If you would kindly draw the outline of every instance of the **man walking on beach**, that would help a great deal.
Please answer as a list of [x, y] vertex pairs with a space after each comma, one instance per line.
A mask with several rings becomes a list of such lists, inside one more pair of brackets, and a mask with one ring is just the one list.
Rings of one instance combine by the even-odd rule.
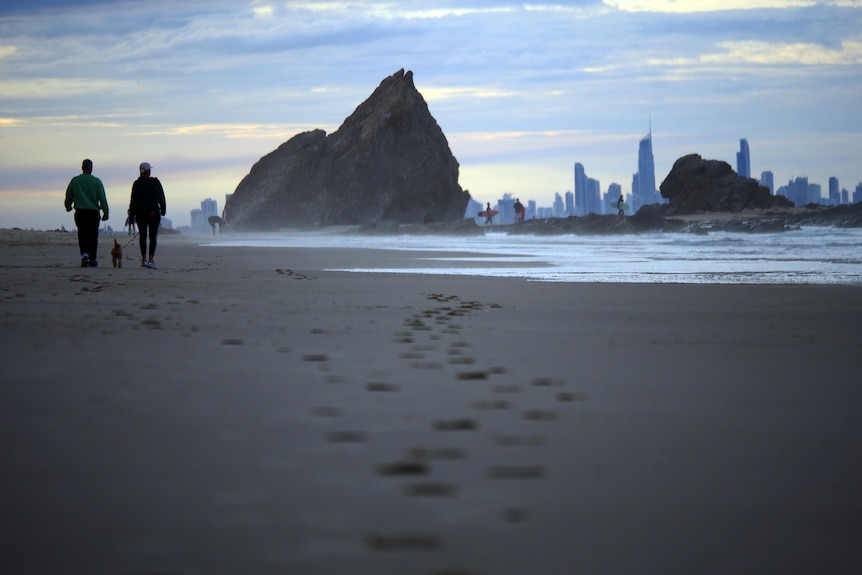
[[97, 255], [100, 220], [100, 209], [102, 213], [101, 221], [107, 221], [109, 217], [109, 209], [103, 184], [100, 179], [92, 175], [93, 163], [89, 158], [82, 161], [82, 174], [72, 178], [67, 188], [64, 204], [67, 212], [71, 212], [74, 206], [75, 210], [74, 219], [77, 229], [81, 260], [81, 267], [98, 267]]
[[[164, 192], [160, 181], [156, 178], [151, 176], [151, 164], [144, 162], [139, 165], [140, 176], [133, 184], [131, 194], [129, 210], [135, 217], [140, 235], [141, 267], [156, 269], [154, 260], [157, 244], [157, 238], [161, 217], [166, 215], [166, 205]], [[149, 235], [149, 246], [146, 244]]]

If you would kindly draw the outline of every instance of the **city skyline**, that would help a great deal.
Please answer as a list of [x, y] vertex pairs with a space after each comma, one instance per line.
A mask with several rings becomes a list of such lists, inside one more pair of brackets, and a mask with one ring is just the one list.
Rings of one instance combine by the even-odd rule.
[[[664, 201], [655, 185], [654, 174], [654, 161], [652, 151], [652, 135], [651, 131], [639, 141], [638, 156], [638, 171], [633, 176], [630, 190], [627, 194], [618, 182], [610, 182], [603, 193], [599, 180], [588, 176], [585, 165], [581, 162], [574, 162], [573, 192], [568, 190], [563, 194], [555, 191], [553, 203], [546, 206], [539, 206], [534, 199], [528, 197], [527, 220], [536, 217], [561, 217], [616, 213], [616, 209], [609, 206], [621, 195], [631, 204], [628, 209], [629, 214], [635, 213], [640, 206]], [[833, 175], [828, 178], [828, 189], [824, 195], [821, 184], [809, 181], [807, 176], [791, 177], [786, 185], [775, 188], [773, 173], [769, 170], [762, 171], [760, 179], [750, 177], [750, 147], [746, 138], [740, 138], [740, 150], [736, 154], [736, 174], [753, 179], [768, 189], [771, 195], [785, 196], [799, 206], [813, 203], [832, 206], [862, 201], [862, 180], [850, 189], [841, 185], [839, 179]], [[492, 206], [500, 211], [499, 221], [509, 224], [508, 214], [515, 199], [512, 194], [506, 193]], [[484, 205], [476, 201], [468, 205], [467, 216], [477, 218], [476, 214]]]
[[572, 187], [572, 164], [580, 161], [604, 189], [613, 181], [626, 189], [637, 168], [638, 141], [650, 131], [657, 186], [678, 158], [691, 153], [733, 164], [740, 136], [752, 144], [751, 174], [772, 171], [777, 184], [802, 175], [824, 186], [834, 176], [850, 191], [862, 180], [862, 106], [862, 0], [726, 0], [722, 1], [578, 0], [565, 5], [484, 0], [324, 3], [195, 1], [134, 3], [99, 0], [33, 0], [0, 5], [0, 227], [57, 228], [72, 221], [61, 208], [63, 191], [85, 156], [94, 160], [94, 173], [106, 183], [114, 227], [119, 227], [139, 162], [149, 161], [165, 187], [171, 215], [180, 227], [201, 199], [231, 193], [257, 160], [300, 132], [321, 127], [330, 134], [385, 78], [401, 68], [413, 71], [416, 84], [460, 165], [460, 185], [482, 203], [508, 193], [549, 205]]

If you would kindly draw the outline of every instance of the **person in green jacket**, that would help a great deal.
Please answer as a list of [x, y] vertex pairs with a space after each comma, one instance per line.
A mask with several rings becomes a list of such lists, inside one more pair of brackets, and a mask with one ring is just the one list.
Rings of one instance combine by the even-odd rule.
[[72, 178], [67, 187], [64, 204], [67, 212], [71, 212], [74, 206], [75, 211], [74, 220], [77, 227], [78, 240], [81, 258], [81, 267], [98, 267], [97, 257], [100, 220], [100, 211], [102, 212], [101, 221], [107, 221], [109, 217], [109, 209], [105, 189], [101, 180], [92, 175], [93, 163], [90, 159], [84, 159], [82, 163], [82, 174]]

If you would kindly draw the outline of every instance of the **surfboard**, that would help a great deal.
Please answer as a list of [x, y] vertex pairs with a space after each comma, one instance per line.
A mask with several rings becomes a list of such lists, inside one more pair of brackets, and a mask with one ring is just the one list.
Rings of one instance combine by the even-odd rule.
[[478, 213], [479, 218], [480, 217], [492, 217], [498, 214], [500, 212], [497, 210], [491, 209], [493, 210], [484, 210]]
[[[610, 201], [610, 207], [615, 210], [619, 209], [618, 203], [616, 201], [612, 201], [611, 203]], [[626, 201], [622, 204], [622, 208], [624, 211], [629, 209], [629, 205]]]

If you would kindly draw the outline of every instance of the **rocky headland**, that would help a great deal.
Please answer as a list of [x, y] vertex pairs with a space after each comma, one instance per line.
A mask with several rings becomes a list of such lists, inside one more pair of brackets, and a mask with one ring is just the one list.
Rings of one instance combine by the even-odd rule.
[[320, 129], [298, 134], [258, 161], [238, 186], [225, 207], [224, 218], [233, 229], [247, 231], [292, 227], [297, 228], [352, 225], [374, 226], [382, 222], [382, 230], [403, 224], [436, 225], [462, 221], [470, 195], [458, 184], [459, 166], [440, 127], [432, 116], [424, 99], [413, 84], [413, 73], [402, 69], [384, 80], [368, 99], [358, 106], [336, 131], [328, 135]]

